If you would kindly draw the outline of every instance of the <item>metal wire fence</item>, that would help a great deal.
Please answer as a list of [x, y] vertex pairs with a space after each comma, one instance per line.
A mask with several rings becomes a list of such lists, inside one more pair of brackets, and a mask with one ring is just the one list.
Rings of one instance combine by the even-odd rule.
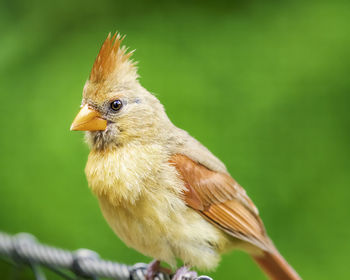
[[[39, 243], [34, 236], [27, 233], [22, 233], [12, 236], [6, 233], [0, 232], [0, 255], [4, 261], [11, 263], [11, 265], [26, 265], [30, 267], [36, 280], [47, 280], [44, 271], [40, 268], [44, 267], [56, 274], [63, 279], [73, 280], [82, 278], [96, 280], [100, 278], [106, 279], [127, 280], [144, 280], [148, 264], [142, 263], [138, 263], [132, 266], [101, 259], [96, 252], [86, 249], [80, 249], [76, 251], [71, 251], [53, 247]], [[159, 280], [171, 280], [171, 275], [162, 273], [158, 273], [154, 279]], [[200, 276], [194, 279], [190, 277], [184, 276], [183, 280], [213, 280], [207, 276]]]

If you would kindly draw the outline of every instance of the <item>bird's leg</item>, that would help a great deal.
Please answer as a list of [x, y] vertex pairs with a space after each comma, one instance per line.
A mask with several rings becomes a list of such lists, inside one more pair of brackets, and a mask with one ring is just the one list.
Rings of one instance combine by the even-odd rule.
[[148, 266], [146, 272], [146, 280], [153, 280], [157, 273], [160, 272], [164, 273], [165, 274], [171, 274], [171, 270], [166, 268], [161, 267], [160, 265], [160, 261], [158, 260], [153, 260]]
[[190, 271], [189, 267], [185, 265], [181, 267], [180, 267], [176, 272], [173, 277], [172, 280], [192, 280], [198, 277], [197, 272], [193, 271]]

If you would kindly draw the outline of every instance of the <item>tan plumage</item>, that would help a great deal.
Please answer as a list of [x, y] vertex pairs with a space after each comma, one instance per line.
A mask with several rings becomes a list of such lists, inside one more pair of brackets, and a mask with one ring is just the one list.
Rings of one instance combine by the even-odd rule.
[[84, 88], [82, 104], [83, 108], [72, 124], [72, 130], [87, 130], [86, 138], [91, 150], [85, 170], [90, 188], [98, 199], [104, 216], [115, 233], [129, 246], [147, 255], [175, 266], [178, 257], [187, 265], [205, 269], [212, 269], [216, 267], [222, 253], [235, 248], [244, 250], [251, 254], [272, 279], [300, 279], [290, 266], [280, 256], [267, 235], [257, 209], [244, 190], [228, 173], [224, 164], [207, 149], [186, 132], [174, 126], [167, 117], [163, 107], [157, 99], [139, 84], [135, 64], [130, 59], [130, 53], [126, 53], [126, 49], [120, 46], [122, 38], [118, 35], [108, 36], [95, 62], [89, 79]]

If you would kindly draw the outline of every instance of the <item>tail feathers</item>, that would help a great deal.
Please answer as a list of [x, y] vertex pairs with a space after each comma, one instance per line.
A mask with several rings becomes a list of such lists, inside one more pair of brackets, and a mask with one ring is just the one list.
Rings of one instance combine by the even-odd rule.
[[264, 252], [263, 255], [256, 256], [252, 256], [255, 261], [265, 273], [269, 276], [271, 280], [301, 280], [300, 276], [296, 272], [285, 260], [279, 253], [276, 249], [271, 252]]

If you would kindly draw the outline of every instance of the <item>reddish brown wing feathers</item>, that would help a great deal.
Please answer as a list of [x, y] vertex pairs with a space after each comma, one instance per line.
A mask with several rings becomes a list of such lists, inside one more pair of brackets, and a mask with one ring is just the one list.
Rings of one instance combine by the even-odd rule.
[[211, 222], [229, 234], [235, 237], [255, 245], [264, 251], [262, 255], [252, 257], [270, 278], [276, 280], [299, 280], [301, 279], [291, 266], [283, 259], [266, 234], [263, 224], [259, 216], [256, 208], [242, 187], [231, 177], [227, 174], [213, 171], [183, 155], [177, 154], [171, 157], [170, 161], [176, 168], [183, 180], [187, 189], [184, 194], [184, 199], [187, 205], [196, 210]]
[[211, 222], [216, 225], [229, 234], [235, 237], [253, 244], [262, 249], [268, 251], [271, 247], [271, 243], [267, 236], [262, 222], [258, 215], [258, 211], [243, 189], [234, 179], [227, 174], [213, 171], [183, 155], [178, 154], [173, 156], [170, 161], [176, 168], [185, 183], [187, 190], [184, 194], [184, 199], [187, 205], [196, 210]]

